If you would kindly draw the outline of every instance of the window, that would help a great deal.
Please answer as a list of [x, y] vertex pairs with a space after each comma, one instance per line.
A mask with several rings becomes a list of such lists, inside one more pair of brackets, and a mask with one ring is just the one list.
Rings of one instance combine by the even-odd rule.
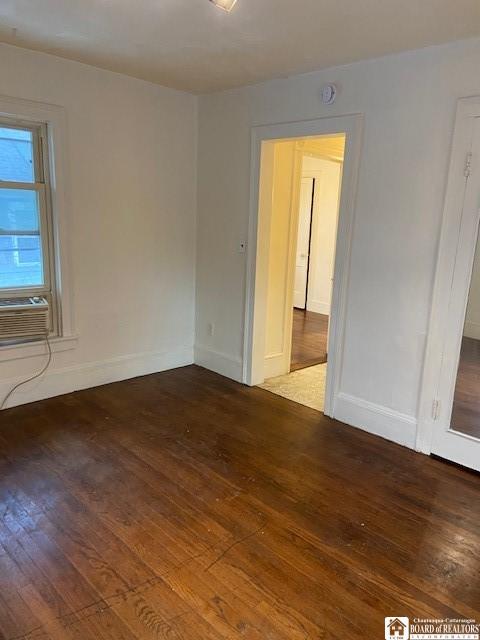
[[0, 119], [0, 297], [31, 296], [43, 296], [47, 298], [52, 310], [52, 330], [57, 331], [55, 307], [55, 277], [49, 179], [48, 149], [46, 131], [46, 125], [36, 123], [18, 122], [7, 119]]

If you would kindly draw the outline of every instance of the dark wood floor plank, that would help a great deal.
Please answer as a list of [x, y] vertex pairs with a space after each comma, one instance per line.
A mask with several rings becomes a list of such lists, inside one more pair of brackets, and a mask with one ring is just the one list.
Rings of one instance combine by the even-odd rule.
[[462, 433], [478, 438], [480, 438], [480, 340], [475, 339], [464, 336], [462, 342], [454, 398], [451, 422], [452, 428]]
[[327, 361], [327, 346], [329, 317], [330, 316], [310, 311], [293, 308], [291, 366], [289, 370], [293, 371], [314, 365], [323, 363]]
[[[403, 526], [410, 525], [404, 539], [411, 542], [411, 537], [417, 527], [426, 526], [426, 522], [418, 521], [410, 512], [398, 514], [398, 505], [394, 510], [387, 504], [374, 505], [373, 512], [369, 511], [365, 512], [366, 507], [362, 505], [362, 513], [356, 514], [358, 501], [354, 495], [351, 502], [347, 501], [351, 489], [340, 482], [335, 482], [329, 489], [329, 498], [335, 506], [338, 500], [343, 500], [349, 516], [349, 521], [340, 521], [338, 525], [341, 531], [348, 529], [353, 533], [353, 525], [351, 520], [357, 519], [357, 535], [361, 532], [360, 523], [361, 515], [365, 519], [377, 515], [381, 507], [385, 518], [379, 521], [382, 525], [381, 530], [376, 534], [378, 539], [377, 546], [381, 549], [385, 539], [388, 538], [389, 524], [396, 515], [400, 516], [397, 529], [400, 534]], [[401, 558], [405, 562], [412, 561], [411, 557], [405, 554], [400, 545], [396, 548], [390, 545], [389, 552], [394, 551], [397, 558]], [[439, 541], [440, 551], [448, 542], [448, 536], [458, 532], [452, 528], [449, 532], [447, 526], [445, 539]], [[242, 447], [242, 468], [255, 473], [259, 470], [248, 470], [248, 458], [245, 454], [245, 447]], [[333, 512], [323, 514], [330, 527], [337, 519], [337, 514]], [[281, 470], [272, 468], [270, 477], [281, 476]], [[338, 542], [338, 528], [333, 530], [329, 536]], [[282, 496], [287, 493], [288, 486], [280, 487]], [[266, 478], [260, 478], [260, 487], [267, 484]], [[296, 476], [291, 478], [291, 486], [296, 485]], [[430, 573], [431, 559], [427, 557], [427, 566]], [[272, 504], [273, 498], [271, 494], [265, 498]], [[452, 548], [452, 554], [456, 555], [457, 549]], [[186, 454], [182, 453], [181, 457], [186, 460]], [[439, 576], [443, 581], [443, 571]], [[475, 580], [471, 580], [471, 584], [476, 585]], [[321, 535], [325, 536], [326, 532], [322, 531]], [[413, 553], [416, 553], [416, 549], [412, 548]], [[369, 503], [366, 509], [370, 509]], [[473, 571], [475, 566], [471, 564]], [[431, 575], [432, 581], [435, 576]], [[369, 531], [371, 537], [373, 532]]]
[[0, 632], [8, 640], [68, 640], [158, 638], [193, 640], [233, 640], [237, 638], [288, 640], [383, 637], [383, 617], [389, 615], [480, 618], [479, 544], [480, 478], [325, 418], [322, 414], [259, 389], [250, 389], [194, 366], [174, 371], [101, 387], [2, 412], [0, 422]]

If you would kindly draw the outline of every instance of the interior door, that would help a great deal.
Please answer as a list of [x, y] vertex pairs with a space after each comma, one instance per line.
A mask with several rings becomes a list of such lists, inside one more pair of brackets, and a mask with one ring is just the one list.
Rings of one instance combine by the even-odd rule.
[[315, 180], [309, 176], [301, 179], [299, 207], [299, 216], [297, 242], [295, 278], [294, 289], [294, 307], [302, 309], [306, 309], [308, 278], [310, 244], [312, 217], [312, 210]]
[[439, 378], [437, 406], [433, 408], [438, 414], [432, 442], [432, 453], [460, 464], [480, 471], [480, 243], [478, 238], [480, 194], [480, 117], [471, 117], [470, 148], [466, 156], [466, 163], [457, 169], [465, 173], [464, 189], [458, 191], [456, 197], [460, 203], [458, 233], [452, 279], [448, 297], [444, 304], [446, 316], [444, 346]]

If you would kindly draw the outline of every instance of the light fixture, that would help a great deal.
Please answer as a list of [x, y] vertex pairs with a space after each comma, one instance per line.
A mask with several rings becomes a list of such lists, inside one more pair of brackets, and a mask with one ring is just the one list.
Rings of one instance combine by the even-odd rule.
[[218, 7], [228, 12], [230, 12], [233, 8], [237, 1], [238, 0], [209, 0], [212, 2]]

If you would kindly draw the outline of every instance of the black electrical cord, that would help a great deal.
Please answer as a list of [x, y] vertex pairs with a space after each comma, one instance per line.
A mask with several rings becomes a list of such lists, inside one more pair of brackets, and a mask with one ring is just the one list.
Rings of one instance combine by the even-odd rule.
[[48, 368], [51, 362], [52, 358], [52, 351], [50, 342], [47, 334], [44, 335], [48, 350], [48, 359], [46, 363], [39, 372], [25, 380], [18, 383], [9, 391], [3, 400], [0, 406], [0, 411], [4, 409], [7, 402], [16, 390], [22, 386], [38, 378], [44, 374]]

